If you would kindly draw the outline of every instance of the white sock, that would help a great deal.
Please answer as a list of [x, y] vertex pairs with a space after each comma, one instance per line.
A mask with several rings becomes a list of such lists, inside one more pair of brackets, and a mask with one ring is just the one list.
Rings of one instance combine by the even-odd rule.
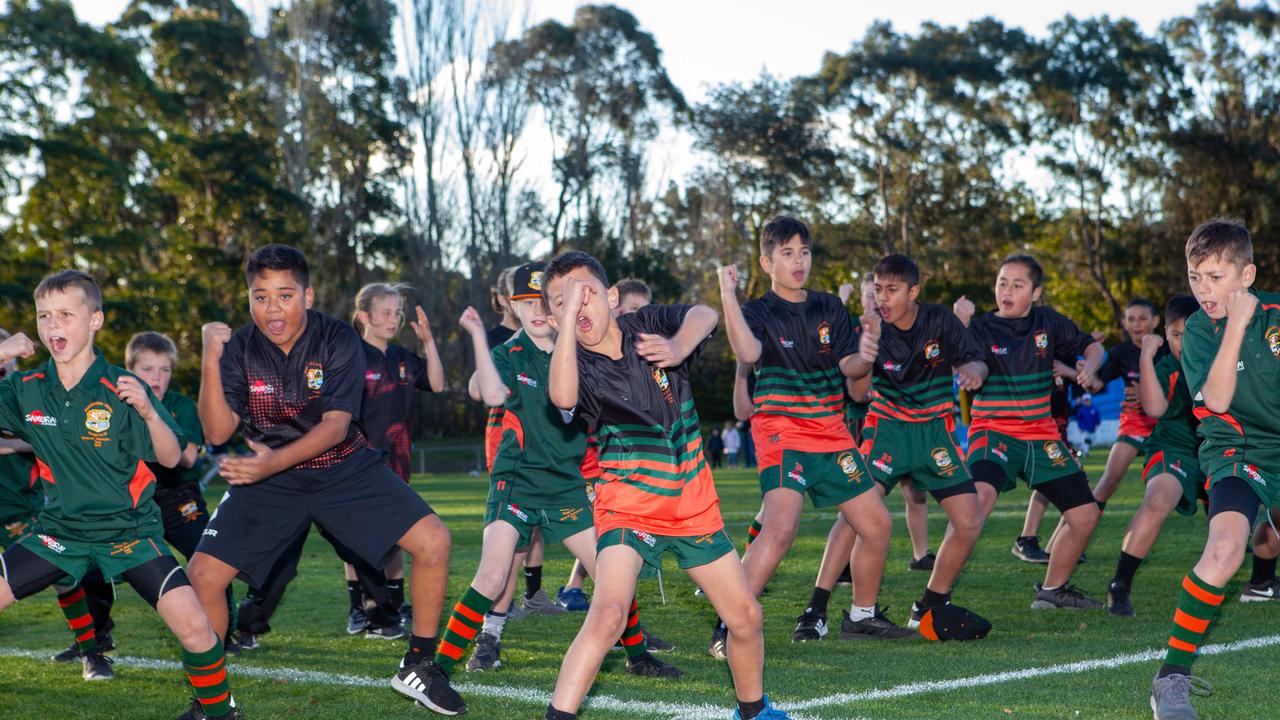
[[855, 605], [851, 605], [850, 614], [850, 619], [855, 622], [873, 618], [875, 615], [875, 605], [867, 607], [860, 607]]
[[1047, 591], [1051, 591], [1056, 590], [1061, 586], [1052, 586], [1042, 585], [1042, 590]]
[[490, 612], [485, 614], [482, 630], [482, 632], [490, 634], [500, 641], [507, 617], [506, 613], [499, 614]]

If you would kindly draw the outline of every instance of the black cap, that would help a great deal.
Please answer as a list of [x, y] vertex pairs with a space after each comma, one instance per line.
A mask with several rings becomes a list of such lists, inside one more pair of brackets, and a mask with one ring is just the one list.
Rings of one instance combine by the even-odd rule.
[[518, 267], [514, 272], [512, 279], [513, 292], [511, 296], [512, 300], [534, 299], [542, 297], [543, 279], [546, 262], [531, 262]]

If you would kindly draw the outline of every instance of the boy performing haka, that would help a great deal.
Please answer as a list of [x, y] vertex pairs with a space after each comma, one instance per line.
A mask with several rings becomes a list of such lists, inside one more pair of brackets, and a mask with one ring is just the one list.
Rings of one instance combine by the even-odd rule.
[[[763, 496], [762, 529], [743, 558], [744, 571], [753, 594], [759, 596], [794, 541], [806, 493], [818, 508], [835, 507], [860, 540], [851, 553], [853, 596], [851, 610], [840, 628], [843, 639], [866, 637], [900, 639], [913, 634], [889, 621], [876, 604], [887, 553], [891, 522], [881, 495], [877, 491], [843, 417], [847, 377], [866, 377], [870, 359], [860, 361], [849, 314], [836, 295], [804, 289], [811, 270], [811, 238], [807, 226], [792, 217], [778, 216], [765, 225], [760, 238], [761, 268], [771, 277], [771, 291], [741, 307], [736, 296], [737, 268], [731, 265], [720, 269], [720, 287], [728, 337], [738, 361], [756, 366], [752, 428], [760, 458], [760, 483]], [[725, 628], [722, 622], [714, 630], [709, 650], [714, 657], [724, 657]]]
[[[35, 450], [37, 473], [45, 482], [47, 502], [31, 532], [0, 556], [0, 610], [69, 576], [76, 583], [94, 567], [106, 578], [121, 575], [158, 613], [182, 645], [183, 665], [197, 697], [179, 720], [241, 717], [228, 688], [223, 645], [164, 540], [159, 508], [153, 500], [155, 476], [146, 463], [153, 460], [168, 468], [178, 465], [186, 440], [143, 382], [107, 363], [92, 343], [104, 323], [99, 286], [88, 274], [68, 269], [44, 278], [34, 292], [39, 338], [52, 357], [41, 369], [13, 374], [0, 383], [0, 426], [29, 443]], [[104, 662], [93, 637], [87, 610], [73, 628], [87, 633], [79, 638], [87, 676], [94, 663]], [[20, 333], [0, 344], [0, 363], [34, 354], [34, 344]]]
[[1081, 466], [1061, 438], [1051, 414], [1050, 395], [1054, 381], [1053, 360], [1075, 365], [1080, 354], [1086, 359], [1079, 365], [1081, 376], [1092, 376], [1102, 359], [1102, 347], [1069, 320], [1048, 307], [1036, 305], [1042, 295], [1043, 272], [1038, 262], [1027, 255], [1013, 255], [1002, 261], [995, 286], [997, 309], [967, 322], [984, 355], [990, 376], [973, 398], [967, 467], [976, 483], [985, 518], [992, 512], [998, 493], [1012, 488], [1020, 475], [1032, 489], [1041, 492], [1063, 515], [1064, 529], [1051, 554], [1044, 582], [1030, 607], [1038, 609], [1099, 608], [1103, 605], [1067, 583], [1095, 527], [1100, 513]]
[[645, 564], [660, 568], [663, 554], [669, 549], [729, 625], [728, 659], [738, 701], [735, 719], [783, 720], [787, 715], [771, 706], [762, 689], [763, 644], [760, 608], [747, 585], [733, 545], [723, 527], [713, 480], [701, 447], [701, 432], [688, 378], [688, 363], [716, 326], [716, 312], [705, 306], [650, 306], [614, 319], [611, 311], [618, 301], [600, 264], [588, 254], [572, 251], [553, 258], [544, 275], [544, 293], [559, 333], [550, 366], [549, 398], [569, 420], [580, 415], [587, 426], [596, 428], [602, 472], [594, 508], [597, 543], [595, 595], [581, 630], [566, 654], [546, 716], [547, 720], [572, 720], [592, 684], [605, 654], [624, 630], [639, 573]]
[[233, 486], [211, 521], [189, 568], [204, 607], [225, 624], [225, 589], [238, 574], [255, 586], [263, 586], [281, 553], [315, 521], [365, 561], [381, 568], [398, 546], [412, 557], [413, 635], [393, 687], [437, 712], [455, 716], [467, 708], [432, 658], [448, 575], [449, 533], [437, 515], [382, 462], [352, 418], [360, 409], [365, 362], [360, 340], [350, 325], [310, 309], [314, 298], [306, 258], [295, 248], [272, 244], [251, 253], [246, 266], [252, 322], [236, 331], [218, 322], [205, 324], [199, 410], [208, 441], [218, 445], [227, 441], [244, 420], [243, 433], [254, 455], [224, 459], [220, 474]]
[[1200, 225], [1191, 234], [1185, 247], [1189, 285], [1201, 309], [1186, 322], [1181, 361], [1195, 416], [1200, 419], [1200, 466], [1208, 479], [1209, 531], [1202, 557], [1182, 581], [1164, 663], [1153, 682], [1150, 704], [1156, 720], [1195, 720], [1199, 716], [1189, 702], [1193, 687], [1191, 667], [1225, 596], [1226, 586], [1242, 562], [1249, 534], [1262, 506], [1274, 509], [1280, 484], [1280, 419], [1273, 406], [1280, 387], [1280, 294], [1253, 291], [1256, 270], [1250, 233], [1241, 222], [1219, 218]]

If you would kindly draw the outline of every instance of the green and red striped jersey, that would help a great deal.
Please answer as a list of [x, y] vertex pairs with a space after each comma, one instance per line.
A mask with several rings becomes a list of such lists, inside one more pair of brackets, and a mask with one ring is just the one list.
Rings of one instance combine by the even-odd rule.
[[882, 324], [877, 360], [874, 366], [870, 416], [908, 422], [923, 422], [939, 418], [951, 418], [955, 406], [952, 368], [983, 359], [981, 351], [973, 337], [951, 310], [935, 304], [919, 304], [916, 320], [910, 329], [904, 331], [889, 323]]
[[[488, 408], [486, 420], [485, 439], [485, 460], [487, 469], [492, 470], [494, 458], [502, 437], [502, 423], [505, 409], [501, 407]], [[515, 331], [503, 325], [499, 324], [488, 330], [486, 334], [487, 342], [491, 350], [506, 342], [514, 335]]]
[[1191, 398], [1185, 377], [1179, 360], [1170, 353], [1157, 360], [1154, 366], [1155, 373], [1168, 404], [1149, 436], [1149, 446], [1167, 449], [1176, 449], [1193, 454], [1197, 453], [1200, 443], [1197, 433], [1199, 423], [1192, 410]]
[[993, 312], [973, 318], [970, 329], [983, 354], [982, 358], [989, 368], [989, 376], [972, 400], [970, 431], [989, 430], [1025, 440], [1058, 440], [1060, 436], [1051, 413], [1051, 393], [1053, 385], [1053, 363], [1056, 359], [1073, 366], [1078, 356], [1094, 341], [1070, 320], [1049, 307], [1033, 306], [1028, 316], [1020, 318], [1001, 318]]
[[[1108, 350], [1106, 359], [1100, 368], [1096, 377], [1105, 384], [1117, 379], [1122, 379], [1126, 389], [1126, 398], [1122, 403], [1120, 417], [1119, 434], [1135, 437], [1148, 437], [1159, 419], [1145, 415], [1141, 406], [1140, 397], [1137, 392], [1140, 376], [1140, 347], [1129, 341], [1125, 341], [1114, 346]], [[1154, 358], [1158, 361], [1169, 354], [1167, 346], [1162, 345]]]

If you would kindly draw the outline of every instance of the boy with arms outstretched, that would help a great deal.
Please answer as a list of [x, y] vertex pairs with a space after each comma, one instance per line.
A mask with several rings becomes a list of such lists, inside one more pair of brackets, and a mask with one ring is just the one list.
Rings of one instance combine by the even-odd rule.
[[787, 714], [772, 708], [762, 690], [763, 643], [760, 608], [748, 587], [733, 545], [723, 527], [713, 480], [701, 447], [701, 432], [688, 378], [688, 362], [716, 326], [716, 312], [705, 306], [650, 306], [614, 319], [611, 311], [618, 301], [599, 262], [585, 253], [569, 251], [551, 260], [544, 277], [544, 292], [559, 334], [550, 367], [549, 398], [568, 420], [579, 416], [597, 432], [602, 473], [594, 508], [597, 534], [596, 591], [582, 628], [566, 654], [546, 716], [547, 720], [573, 720], [607, 652], [623, 631], [639, 573], [645, 564], [660, 568], [662, 556], [669, 549], [729, 625], [728, 659], [738, 701], [735, 719], [783, 720]]
[[[29, 443], [35, 450], [37, 473], [44, 482], [47, 500], [33, 531], [0, 556], [0, 610], [69, 576], [75, 582], [95, 567], [107, 578], [121, 575], [159, 614], [182, 645], [183, 664], [197, 698], [179, 720], [241, 717], [228, 686], [223, 645], [164, 540], [159, 508], [153, 500], [155, 478], [148, 460], [170, 468], [178, 465], [186, 439], [141, 380], [107, 363], [92, 342], [104, 323], [99, 286], [88, 274], [66, 269], [44, 278], [34, 291], [39, 338], [52, 357], [41, 369], [13, 374], [0, 384], [0, 426]], [[30, 357], [36, 348], [21, 332], [0, 344], [0, 365], [15, 357]], [[81, 647], [86, 669], [103, 657], [91, 642]], [[86, 611], [80, 630], [92, 623]]]

